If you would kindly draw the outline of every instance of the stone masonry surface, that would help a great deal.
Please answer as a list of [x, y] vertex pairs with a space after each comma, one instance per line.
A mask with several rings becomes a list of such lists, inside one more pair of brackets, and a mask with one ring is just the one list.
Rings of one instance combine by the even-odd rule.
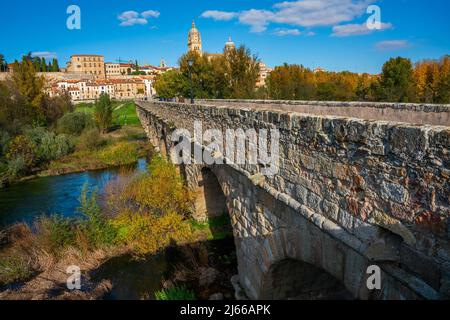
[[[239, 279], [249, 298], [271, 298], [274, 284], [270, 276], [275, 265], [284, 259], [297, 259], [321, 268], [343, 283], [355, 297], [380, 299], [415, 298], [437, 299], [450, 296], [450, 154], [449, 106], [394, 104], [347, 103], [201, 100], [194, 105], [168, 102], [138, 102], [138, 113], [152, 143], [166, 154], [172, 149], [171, 132], [176, 129], [189, 129], [192, 133], [194, 120], [202, 121], [203, 129], [243, 129], [278, 128], [281, 134], [279, 174], [261, 178], [259, 165], [215, 165], [210, 167], [218, 179], [227, 200], [227, 207], [232, 219], [238, 256]], [[369, 292], [365, 285], [366, 269], [369, 264], [377, 264], [383, 269], [383, 287], [381, 292]], [[184, 169], [188, 184], [195, 188], [201, 167], [197, 165], [188, 165]]]

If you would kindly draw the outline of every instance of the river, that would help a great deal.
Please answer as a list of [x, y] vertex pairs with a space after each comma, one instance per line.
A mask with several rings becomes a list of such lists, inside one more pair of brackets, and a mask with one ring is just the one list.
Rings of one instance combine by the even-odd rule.
[[[68, 174], [57, 176], [42, 177], [29, 180], [14, 184], [6, 188], [0, 189], [0, 230], [18, 222], [32, 223], [36, 217], [43, 215], [59, 214], [65, 217], [74, 217], [78, 216], [77, 209], [79, 206], [79, 198], [84, 185], [87, 184], [89, 189], [96, 188], [101, 197], [106, 185], [111, 181], [119, 178], [120, 167], [111, 169]], [[147, 161], [141, 158], [136, 165], [135, 173], [145, 172], [147, 166]]]

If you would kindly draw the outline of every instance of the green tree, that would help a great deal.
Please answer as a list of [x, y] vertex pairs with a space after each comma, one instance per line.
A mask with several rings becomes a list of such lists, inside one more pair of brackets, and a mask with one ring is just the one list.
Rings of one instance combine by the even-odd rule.
[[6, 72], [7, 70], [7, 63], [5, 59], [3, 54], [0, 54], [0, 72]]
[[112, 122], [113, 109], [111, 101], [109, 95], [105, 93], [103, 93], [99, 98], [95, 105], [94, 114], [94, 118], [102, 132], [106, 133], [109, 127], [111, 126]]
[[244, 46], [240, 46], [238, 49], [232, 50], [225, 54], [225, 62], [228, 67], [227, 73], [224, 76], [228, 78], [230, 82], [230, 92], [231, 90], [230, 98], [238, 99], [249, 98], [253, 98], [255, 94], [256, 83], [258, 79], [260, 69], [258, 57], [251, 54], [250, 50]]
[[[256, 92], [256, 83], [259, 73], [259, 62], [256, 56], [252, 55], [249, 49], [242, 45], [239, 49], [230, 50], [221, 55], [211, 55], [205, 54], [201, 55], [195, 52], [190, 52], [182, 56], [179, 61], [180, 69], [183, 78], [182, 95], [186, 97], [190, 96], [191, 76], [194, 97], [199, 98], [251, 98], [255, 96]], [[192, 60], [192, 67], [189, 67], [188, 60]]]
[[167, 72], [159, 76], [154, 83], [154, 87], [159, 97], [166, 99], [169, 99], [182, 96], [182, 92], [184, 92], [186, 87], [185, 80], [179, 70], [175, 69]]
[[59, 72], [60, 69], [59, 68], [58, 60], [55, 57], [52, 62], [51, 72]]
[[[202, 55], [192, 51], [182, 56], [179, 60], [180, 69], [183, 79], [182, 83], [186, 85], [181, 87], [181, 95], [189, 98], [191, 85], [193, 89], [193, 94], [195, 98], [210, 98], [214, 97], [212, 87], [212, 66], [206, 54]], [[188, 61], [193, 60], [192, 67], [189, 67]], [[192, 82], [190, 79], [192, 76]]]
[[41, 66], [40, 71], [43, 72], [47, 72], [47, 66], [45, 58], [41, 58]]
[[42, 101], [45, 95], [44, 88], [45, 81], [43, 77], [38, 76], [32, 62], [25, 57], [24, 57], [21, 63], [16, 62], [13, 67], [14, 71], [12, 77], [13, 84], [18, 91], [25, 99], [25, 105], [22, 107], [29, 108], [35, 120], [39, 122], [43, 120], [44, 114], [42, 107]]
[[36, 71], [36, 72], [40, 72], [42, 70], [41, 65], [42, 65], [41, 58], [39, 57], [34, 57], [29, 61], [32, 61], [33, 64]]
[[414, 101], [414, 87], [413, 68], [410, 60], [402, 57], [396, 57], [398, 58], [393, 58], [386, 62], [383, 67], [380, 84], [381, 88], [381, 92], [380, 100], [392, 102], [409, 102]]
[[136, 73], [139, 73], [140, 72], [140, 68], [137, 60], [135, 60], [135, 69]]

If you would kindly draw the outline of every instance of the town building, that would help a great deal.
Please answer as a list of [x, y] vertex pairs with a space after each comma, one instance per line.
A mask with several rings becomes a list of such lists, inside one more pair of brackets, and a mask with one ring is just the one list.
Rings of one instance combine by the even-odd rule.
[[106, 64], [105, 62], [106, 77], [108, 78], [116, 76], [120, 76], [121, 74], [120, 64], [119, 63], [115, 63], [107, 62]]
[[272, 68], [267, 67], [265, 63], [261, 62], [259, 64], [259, 72], [258, 79], [256, 85], [257, 88], [264, 87], [266, 84], [266, 80], [269, 75], [273, 70]]
[[129, 75], [133, 72], [135, 71], [135, 65], [133, 64], [127, 63], [120, 63], [120, 74], [123, 75]]
[[83, 54], [81, 55], [73, 55], [67, 65], [67, 72], [77, 74], [92, 75], [96, 78], [101, 79], [105, 79], [106, 77], [105, 65], [104, 61], [104, 57], [100, 55], [89, 55]]
[[65, 93], [69, 95], [74, 102], [79, 101], [92, 101], [97, 99], [103, 94], [108, 94], [112, 99], [121, 100], [142, 99], [151, 98], [155, 93], [153, 86], [154, 78], [153, 76], [122, 76], [122, 78], [89, 80], [85, 79], [81, 80], [66, 80], [58, 81], [49, 85], [45, 92], [49, 93], [52, 96], [60, 95]]

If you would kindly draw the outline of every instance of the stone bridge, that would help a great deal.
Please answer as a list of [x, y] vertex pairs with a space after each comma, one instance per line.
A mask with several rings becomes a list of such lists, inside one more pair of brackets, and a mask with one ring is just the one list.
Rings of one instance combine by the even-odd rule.
[[[226, 100], [199, 100], [193, 105], [182, 103], [151, 101], [137, 101], [138, 114], [150, 140], [162, 154], [169, 155], [176, 145], [171, 138], [173, 130], [183, 128], [192, 131], [194, 120], [202, 121], [203, 129], [246, 129], [277, 128], [280, 133], [280, 158], [278, 175], [261, 176], [261, 166], [247, 164], [181, 165], [180, 170], [189, 186], [198, 194], [194, 215], [198, 220], [226, 212], [231, 216], [237, 254], [240, 285], [249, 299], [309, 298], [312, 291], [331, 292], [329, 298], [384, 299], [444, 299], [450, 296], [450, 105], [406, 104]], [[369, 289], [367, 283], [373, 265], [381, 269], [381, 289]]]

